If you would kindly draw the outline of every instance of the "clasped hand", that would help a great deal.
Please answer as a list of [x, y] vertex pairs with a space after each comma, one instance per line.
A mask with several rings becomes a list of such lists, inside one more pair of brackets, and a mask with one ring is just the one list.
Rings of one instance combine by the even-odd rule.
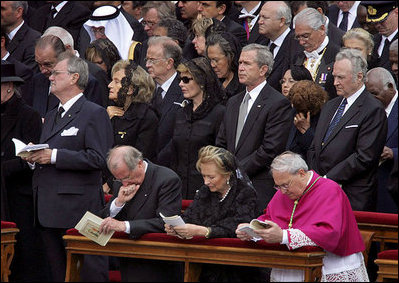
[[[264, 222], [271, 225], [271, 227], [270, 228], [260, 229], [255, 229], [254, 232], [260, 237], [264, 240], [269, 243], [281, 243], [283, 238], [283, 230], [275, 223], [271, 221], [265, 220], [264, 221]], [[250, 225], [248, 224], [250, 223], [243, 223], [239, 224], [235, 232], [236, 232], [237, 237], [244, 241], [249, 241], [251, 240], [251, 236], [244, 232], [239, 230], [241, 227]]]
[[[24, 160], [30, 163], [47, 164], [51, 164], [51, 161], [52, 149], [43, 149], [39, 150], [31, 152], [30, 153], [27, 157], [20, 157]], [[34, 145], [31, 143], [29, 143], [29, 145]]]
[[173, 227], [167, 224], [164, 225], [166, 231], [168, 235], [175, 236], [176, 236], [182, 239], [189, 239], [193, 238], [193, 236], [198, 234], [200, 229], [203, 226], [200, 226], [192, 224], [187, 224], [179, 226], [175, 226]]
[[126, 230], [126, 226], [124, 222], [125, 221], [119, 221], [110, 217], [106, 217], [101, 223], [99, 232], [107, 234], [113, 231], [119, 232], [123, 232]]

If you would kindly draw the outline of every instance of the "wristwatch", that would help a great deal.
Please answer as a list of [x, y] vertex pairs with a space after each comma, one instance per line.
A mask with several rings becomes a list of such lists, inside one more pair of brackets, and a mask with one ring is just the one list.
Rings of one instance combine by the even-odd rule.
[[207, 231], [207, 233], [205, 235], [206, 238], [210, 238], [209, 237], [211, 233], [211, 228], [210, 227], [206, 227]]

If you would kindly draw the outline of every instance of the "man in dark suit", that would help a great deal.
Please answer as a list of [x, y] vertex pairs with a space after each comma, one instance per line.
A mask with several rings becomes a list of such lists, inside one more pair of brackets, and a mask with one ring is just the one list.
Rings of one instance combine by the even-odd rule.
[[75, 42], [78, 42], [79, 32], [83, 24], [83, 23], [87, 21], [91, 13], [87, 6], [83, 5], [77, 1], [67, 1], [64, 4], [63, 1], [47, 1], [48, 3], [41, 7], [36, 10], [30, 19], [29, 25], [34, 29], [38, 31], [43, 34], [46, 29], [51, 26], [58, 26], [63, 28], [67, 30], [73, 37]]
[[[266, 79], [272, 70], [273, 58], [267, 47], [257, 44], [250, 44], [244, 47], [240, 56], [238, 74], [240, 83], [246, 85], [246, 91], [231, 97], [227, 102], [225, 115], [221, 124], [215, 145], [225, 148], [234, 154], [251, 180], [257, 192], [257, 209], [260, 214], [273, 196], [275, 191], [273, 187], [274, 183], [269, 171], [272, 160], [284, 150], [288, 137], [288, 129], [291, 123], [290, 109], [291, 109], [289, 101], [267, 83]], [[261, 62], [258, 58], [264, 58]]]
[[308, 69], [312, 76], [313, 80], [321, 86], [328, 92], [330, 99], [336, 97], [336, 91], [333, 85], [333, 79], [331, 73], [336, 54], [339, 52], [339, 47], [328, 39], [325, 23], [325, 17], [314, 8], [306, 8], [295, 16], [294, 20], [295, 32], [295, 37], [304, 50], [296, 54], [293, 58], [292, 62], [298, 66], [303, 65]]
[[[60, 101], [58, 107], [47, 113], [44, 122], [40, 143], [47, 143], [49, 148], [34, 152], [26, 159], [35, 169], [32, 181], [36, 207], [36, 223], [40, 226], [43, 240], [46, 244], [46, 250], [50, 265], [51, 281], [61, 281], [65, 280], [66, 258], [64, 244], [62, 238], [68, 228], [73, 228], [87, 211], [96, 213], [102, 209], [104, 205], [102, 182], [103, 171], [106, 170], [106, 155], [113, 143], [113, 136], [112, 127], [106, 110], [98, 105], [87, 100], [82, 93], [88, 82], [88, 65], [81, 59], [66, 52], [59, 56], [59, 61], [52, 70], [50, 77], [52, 92]], [[86, 259], [82, 269], [82, 279], [90, 281], [106, 281], [108, 276], [108, 262], [103, 258], [92, 256]]]
[[[152, 103], [158, 114], [159, 118], [157, 145], [157, 150], [158, 156], [162, 150], [170, 141], [173, 135], [174, 123], [176, 113], [180, 106], [178, 104], [182, 102], [184, 98], [179, 83], [180, 82], [176, 68], [180, 63], [182, 56], [182, 51], [179, 45], [172, 39], [168, 37], [151, 37], [148, 42], [148, 47], [146, 61], [146, 67], [150, 75], [157, 84]], [[165, 166], [169, 164], [169, 160], [157, 160], [157, 163]]]
[[254, 43], [265, 44], [266, 38], [259, 33], [259, 14], [263, 5], [264, 1], [234, 1], [234, 3], [242, 7], [241, 14], [237, 14], [237, 18], [231, 18], [243, 26], [246, 31], [247, 35], [247, 44]]
[[[30, 97], [32, 97], [33, 107], [43, 118], [47, 112], [53, 109], [58, 105], [59, 101], [51, 92], [49, 78], [54, 67], [58, 61], [58, 56], [66, 50], [64, 45], [60, 38], [52, 35], [47, 35], [42, 37], [37, 41], [35, 49], [35, 59], [39, 66], [41, 73], [35, 75], [32, 79], [30, 88], [31, 92]], [[83, 92], [85, 96], [88, 100], [96, 103], [102, 106], [102, 99], [98, 81], [89, 73], [88, 83]]]
[[35, 73], [39, 71], [38, 67], [34, 59], [34, 51], [35, 41], [40, 37], [40, 33], [32, 29], [28, 25], [23, 19], [23, 15], [27, 10], [27, 1], [1, 1], [1, 27], [4, 28], [10, 40], [9, 44], [6, 47], [10, 55], [10, 56], [31, 68]]
[[388, 182], [389, 176], [398, 157], [398, 93], [394, 78], [389, 71], [380, 67], [378, 67], [370, 70], [367, 74], [366, 86], [368, 91], [381, 101], [385, 109], [388, 121], [388, 132], [384, 148], [380, 158], [380, 162], [378, 170], [378, 190], [377, 211], [388, 213], [398, 213], [398, 208], [394, 200], [388, 190]]
[[273, 69], [267, 80], [270, 85], [278, 91], [281, 92], [281, 86], [280, 81], [283, 77], [286, 70], [289, 68], [290, 58], [296, 51], [298, 44], [294, 39], [294, 32], [289, 27], [291, 23], [291, 8], [283, 1], [268, 1], [263, 6], [260, 13], [258, 22], [259, 24], [259, 33], [267, 39], [265, 43], [269, 48], [273, 56], [274, 60]]
[[370, 68], [378, 67], [382, 67], [388, 70], [391, 70], [391, 65], [389, 59], [389, 48], [391, 44], [394, 40], [398, 39], [398, 10], [397, 1], [373, 1], [373, 3], [368, 4], [368, 2], [364, 2], [367, 8], [368, 15], [368, 20], [372, 22], [375, 27], [378, 31], [378, 34], [374, 35], [374, 46], [371, 65]]
[[232, 33], [238, 39], [241, 44], [241, 46], [245, 46], [247, 43], [247, 34], [243, 26], [234, 21], [227, 16], [232, 5], [232, 1], [199, 1], [198, 10], [199, 14], [206, 18], [215, 18], [225, 24], [228, 32]]
[[[130, 146], [120, 146], [112, 149], [108, 155], [107, 164], [110, 171], [116, 179], [115, 181], [114, 196], [100, 215], [104, 218], [99, 230], [107, 233], [111, 231], [124, 232], [128, 234], [130, 238], [136, 239], [146, 233], [164, 232], [164, 224], [158, 213], [168, 216], [180, 214], [181, 206], [181, 181], [177, 174], [168, 168], [156, 165], [147, 160], [144, 160], [141, 152]], [[120, 258], [122, 281], [131, 282], [163, 282], [167, 281], [176, 282], [179, 278], [179, 273], [176, 269], [176, 265], [163, 261]]]
[[378, 163], [385, 143], [387, 132], [387, 118], [382, 104], [365, 89], [364, 81], [367, 69], [367, 63], [359, 50], [347, 49], [337, 54], [333, 72], [335, 86], [337, 90], [338, 97], [327, 102], [322, 109], [313, 140], [308, 152], [308, 161], [310, 168], [340, 184], [350, 200], [353, 210], [372, 211], [376, 210], [377, 184], [377, 175]]
[[[357, 28], [361, 27], [357, 19], [357, 9], [361, 1], [337, 1], [337, 4], [329, 6], [328, 11], [328, 16], [331, 22], [345, 32], [353, 28]], [[376, 2], [378, 1], [373, 1]]]

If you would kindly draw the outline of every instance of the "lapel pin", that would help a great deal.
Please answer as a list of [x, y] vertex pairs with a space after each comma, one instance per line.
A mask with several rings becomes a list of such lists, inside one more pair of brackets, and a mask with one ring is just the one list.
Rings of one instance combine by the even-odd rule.
[[71, 116], [71, 114], [68, 114], [69, 119]]
[[261, 105], [257, 105], [258, 108], [261, 108]]

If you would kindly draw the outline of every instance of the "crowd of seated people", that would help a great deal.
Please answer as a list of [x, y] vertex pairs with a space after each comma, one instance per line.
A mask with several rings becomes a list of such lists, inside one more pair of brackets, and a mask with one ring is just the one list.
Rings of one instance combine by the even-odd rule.
[[[292, 245], [291, 233], [280, 220], [288, 215], [278, 215], [274, 208], [300, 199], [289, 193], [289, 188], [303, 190], [316, 175], [331, 180], [334, 193], [343, 198], [341, 206], [352, 210], [397, 213], [397, 187], [389, 185], [397, 179], [398, 107], [398, 9], [396, 1], [1, 1], [1, 28], [2, 85], [1, 106], [1, 160], [2, 220], [15, 222], [19, 230], [10, 279], [14, 281], [56, 281], [64, 277], [66, 259], [62, 239], [68, 229], [73, 228], [87, 210], [106, 218], [101, 229], [125, 232], [135, 239], [148, 232], [166, 232], [171, 235], [248, 238], [235, 230], [239, 224], [266, 213], [260, 218], [272, 221], [273, 233], [259, 232], [264, 240]], [[180, 274], [183, 266], [144, 260], [120, 262], [124, 280], [182, 280], [171, 275]], [[294, 272], [243, 269], [238, 272], [209, 265], [202, 270], [203, 281], [237, 280], [249, 274], [261, 276], [250, 280], [301, 280], [301, 274]], [[358, 274], [364, 271], [359, 263], [362, 244], [344, 252], [320, 239], [327, 236], [304, 228], [298, 227], [307, 242], [324, 248], [328, 253], [326, 266], [331, 257], [338, 256], [339, 265], [349, 258]], [[82, 281], [108, 281], [108, 275], [96, 270], [109, 264], [107, 257], [88, 256], [82, 269]], [[164, 226], [158, 212], [167, 206], [171, 214], [179, 214], [181, 199], [195, 201], [183, 216], [188, 224], [180, 229]], [[13, 137], [27, 144], [48, 144], [48, 148], [32, 152], [23, 158], [16, 156]], [[308, 167], [276, 168], [285, 150], [291, 151], [284, 158], [305, 162]], [[322, 278], [331, 281], [334, 274], [327, 265]], [[235, 220], [224, 227], [227, 212]], [[130, 268], [135, 265], [142, 277], [136, 277]], [[370, 278], [359, 276], [356, 280], [374, 280], [374, 275], [369, 273]], [[107, 205], [104, 200], [104, 194], [114, 194]], [[241, 193], [252, 200], [243, 205]], [[346, 228], [358, 235], [350, 222]], [[155, 265], [159, 276], [150, 276]]]

